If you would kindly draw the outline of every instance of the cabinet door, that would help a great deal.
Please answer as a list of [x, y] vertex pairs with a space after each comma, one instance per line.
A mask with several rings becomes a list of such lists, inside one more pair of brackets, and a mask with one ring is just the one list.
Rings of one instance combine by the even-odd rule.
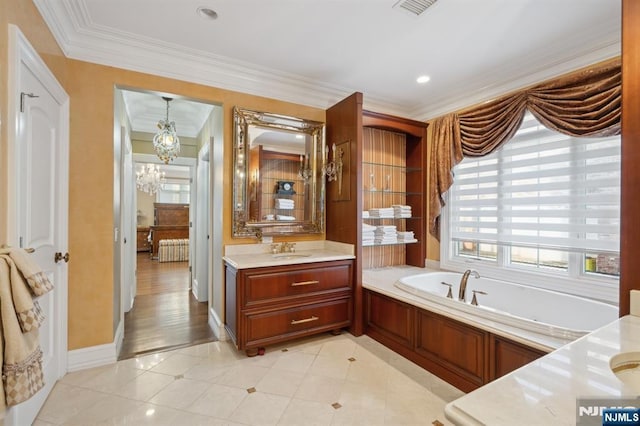
[[[421, 355], [448, 370], [456, 376], [472, 385], [480, 386], [484, 383], [487, 376], [485, 369], [485, 362], [487, 358], [488, 342], [487, 333], [446, 317], [420, 310], [417, 315], [417, 329], [416, 352]], [[465, 388], [457, 383], [453, 384], [465, 390], [470, 387]]]
[[539, 358], [546, 353], [533, 349], [520, 344], [498, 336], [491, 335], [491, 346], [490, 350], [493, 355], [490, 367], [489, 380], [494, 380], [515, 370]]
[[366, 291], [366, 304], [365, 321], [366, 333], [372, 335], [377, 338], [389, 339], [406, 347], [412, 349], [413, 347], [413, 329], [415, 308], [412, 306], [374, 292]]
[[290, 267], [284, 268], [270, 268], [256, 272], [252, 272], [244, 274], [243, 306], [247, 309], [273, 303], [291, 303], [299, 298], [320, 295], [324, 296], [341, 292], [350, 292], [352, 279], [352, 261], [348, 261], [314, 266], [304, 265], [294, 268]]
[[263, 346], [297, 337], [340, 328], [347, 326], [351, 323], [351, 299], [340, 299], [327, 302], [281, 310], [245, 315], [246, 337], [245, 343], [239, 342], [240, 349]]

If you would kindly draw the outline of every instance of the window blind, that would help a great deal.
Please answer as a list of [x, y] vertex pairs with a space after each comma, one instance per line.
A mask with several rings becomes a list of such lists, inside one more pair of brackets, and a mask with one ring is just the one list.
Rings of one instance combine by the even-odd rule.
[[538, 122], [531, 114], [527, 113], [519, 130], [512, 139], [491, 155], [480, 158], [466, 158], [454, 168], [454, 184], [449, 193], [451, 238], [455, 240], [583, 252], [617, 253], [619, 249], [620, 199], [620, 137], [596, 138], [574, 138], [549, 130]]

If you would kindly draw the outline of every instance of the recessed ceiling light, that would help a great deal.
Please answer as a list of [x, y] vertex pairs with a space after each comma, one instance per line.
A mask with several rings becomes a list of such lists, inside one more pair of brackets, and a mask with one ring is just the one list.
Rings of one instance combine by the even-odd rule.
[[209, 8], [203, 7], [198, 7], [197, 10], [198, 15], [204, 19], [213, 20], [217, 19], [218, 15], [215, 11]]
[[430, 79], [430, 77], [426, 75], [421, 75], [423, 76], [420, 76], [416, 79], [417, 83], [423, 84], [428, 82]]

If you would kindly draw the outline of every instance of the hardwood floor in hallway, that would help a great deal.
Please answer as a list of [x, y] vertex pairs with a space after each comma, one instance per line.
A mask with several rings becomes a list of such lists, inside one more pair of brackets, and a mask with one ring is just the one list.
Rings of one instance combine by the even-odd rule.
[[125, 316], [125, 335], [119, 359], [125, 359], [140, 355], [209, 342], [217, 340], [207, 323], [207, 302], [198, 302], [189, 289], [189, 279], [188, 262], [172, 262], [160, 263], [156, 260], [151, 260], [148, 253], [143, 252], [137, 254], [137, 295], [132, 309]]

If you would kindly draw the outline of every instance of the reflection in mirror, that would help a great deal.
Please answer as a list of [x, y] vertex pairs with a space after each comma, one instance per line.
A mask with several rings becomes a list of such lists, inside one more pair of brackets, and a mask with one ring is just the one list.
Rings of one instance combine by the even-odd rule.
[[325, 187], [320, 168], [323, 145], [323, 123], [291, 117], [243, 109], [236, 107], [234, 111], [234, 213], [233, 236], [238, 237], [308, 233], [319, 233], [323, 232]]

